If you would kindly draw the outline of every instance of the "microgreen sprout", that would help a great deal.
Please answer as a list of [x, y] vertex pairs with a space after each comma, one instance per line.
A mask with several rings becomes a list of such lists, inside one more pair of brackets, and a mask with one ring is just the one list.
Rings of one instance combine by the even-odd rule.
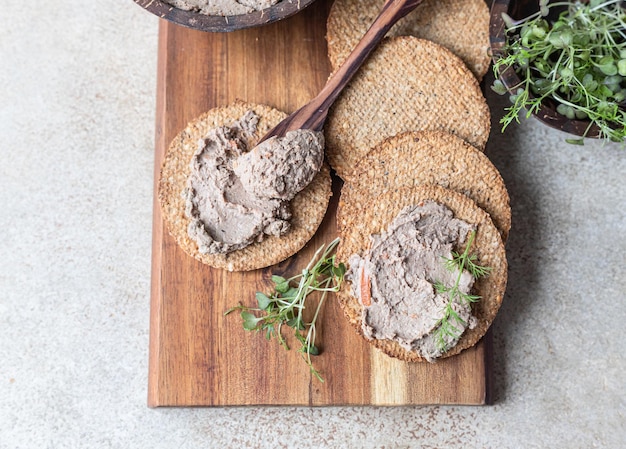
[[[526, 109], [526, 118], [537, 112], [545, 100], [555, 101], [557, 113], [570, 119], [589, 120], [589, 125], [584, 133], [585, 137], [594, 124], [598, 127], [600, 137], [606, 140], [624, 142], [626, 134], [626, 13], [623, 0], [591, 0], [587, 4], [579, 1], [553, 2], [540, 0], [538, 12], [517, 22], [504, 13], [507, 38], [502, 57], [494, 63], [494, 72], [497, 76], [509, 67], [513, 68], [522, 81], [510, 89], [514, 92], [510, 95], [511, 106], [501, 121], [503, 131], [513, 120], [518, 122], [521, 109]], [[554, 22], [550, 22], [547, 16], [553, 8], [566, 8]], [[492, 86], [493, 91], [504, 95], [509, 91], [499, 79]], [[571, 143], [582, 144], [582, 139], [566, 139]]]
[[481, 300], [480, 296], [463, 292], [460, 288], [460, 284], [463, 272], [467, 271], [476, 279], [487, 276], [492, 271], [490, 267], [480, 266], [477, 262], [477, 256], [474, 254], [470, 254], [470, 249], [475, 239], [476, 231], [472, 231], [469, 236], [465, 249], [462, 253], [452, 252], [452, 258], [444, 258], [445, 267], [452, 273], [457, 273], [454, 285], [449, 287], [440, 282], [435, 282], [435, 288], [438, 294], [448, 294], [448, 300], [442, 312], [442, 317], [437, 321], [434, 335], [438, 350], [442, 353], [446, 352], [449, 348], [449, 344], [446, 339], [456, 340], [461, 336], [462, 328], [468, 325], [459, 315], [453, 306], [456, 304], [468, 305]]
[[[289, 349], [287, 342], [283, 336], [282, 331], [284, 325], [293, 329], [295, 338], [301, 344], [297, 352], [301, 353], [311, 372], [319, 381], [323, 382], [322, 376], [313, 366], [311, 356], [319, 355], [320, 351], [315, 343], [316, 337], [316, 322], [326, 296], [328, 292], [336, 292], [340, 289], [346, 270], [344, 263], [336, 263], [334, 251], [340, 240], [336, 239], [326, 246], [322, 245], [316, 252], [311, 260], [301, 273], [289, 278], [274, 275], [270, 278], [274, 285], [272, 293], [267, 294], [260, 292], [256, 293], [257, 307], [253, 308], [241, 304], [226, 311], [225, 315], [235, 311], [240, 311], [244, 329], [251, 331], [263, 331], [267, 340], [276, 339], [285, 349]], [[310, 321], [305, 321], [304, 310], [311, 302], [310, 293], [319, 292], [319, 298], [313, 316]]]

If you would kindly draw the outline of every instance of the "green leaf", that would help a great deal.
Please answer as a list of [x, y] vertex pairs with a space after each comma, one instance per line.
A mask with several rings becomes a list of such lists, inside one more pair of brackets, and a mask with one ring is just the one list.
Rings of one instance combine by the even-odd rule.
[[558, 114], [565, 115], [570, 107], [570, 106], [564, 104], [560, 104], [556, 107], [556, 111]]
[[564, 67], [560, 69], [559, 74], [562, 78], [570, 78], [574, 77], [574, 72], [571, 68], [567, 67]]
[[466, 301], [467, 302], [471, 302], [471, 303], [479, 301], [481, 298], [482, 297], [478, 295], [464, 294], [466, 295], [462, 295], [462, 299]]
[[562, 49], [569, 48], [572, 42], [572, 33], [568, 30], [563, 30], [561, 31], [554, 31], [549, 34], [548, 37], [549, 42], [556, 48]]
[[458, 268], [457, 257], [459, 256], [454, 256], [454, 258], [450, 259], [444, 257], [445, 263], [444, 261], [445, 267], [446, 269], [451, 272], [455, 272]]
[[241, 317], [243, 320], [243, 326], [245, 330], [255, 330], [257, 329], [257, 325], [261, 320], [262, 322], [263, 318], [259, 318], [254, 315], [253, 313], [246, 311], [242, 311], [241, 313]]
[[533, 35], [535, 38], [542, 39], [546, 36], [547, 26], [545, 28], [542, 23], [538, 23], [540, 24], [533, 25], [532, 30]]
[[276, 291], [282, 294], [287, 293], [285, 292], [289, 291], [290, 287], [289, 283], [287, 281], [283, 281], [285, 282], [277, 283], [275, 287]]
[[256, 298], [258, 303], [258, 306], [260, 310], [264, 310], [268, 309], [268, 308], [272, 302], [272, 301], [268, 296], [261, 292], [257, 292], [256, 294]]
[[318, 270], [318, 276], [326, 276], [331, 274], [333, 268], [332, 264], [328, 263], [324, 263], [322, 264], [321, 264]]
[[477, 256], [473, 255], [466, 259], [466, 268], [474, 278], [479, 278], [483, 277], [487, 275], [492, 271], [491, 267], [484, 267], [479, 265], [474, 262]]
[[[455, 321], [459, 324], [464, 325], [462, 326], [466, 325], [466, 323], [458, 314], [452, 307], [450, 307], [449, 316]], [[460, 330], [456, 328], [454, 328], [459, 334], [460, 332]]]
[[570, 144], [575, 145], [584, 145], [584, 139], [582, 138], [566, 138], [565, 141]]
[[492, 91], [499, 95], [504, 95], [507, 93], [507, 89], [503, 82], [498, 79], [493, 82], [493, 83], [491, 87]]
[[438, 294], [442, 294], [447, 292], [448, 290], [448, 289], [442, 282], [438, 281], [437, 280], [434, 284], [435, 290]]
[[314, 346], [305, 347], [305, 352], [307, 352], [309, 354], [314, 356], [319, 355], [320, 352], [316, 345], [312, 345]]
[[601, 58], [597, 64], [597, 66], [602, 73], [609, 76], [618, 74], [618, 68], [614, 61], [613, 57], [608, 55]]
[[304, 330], [305, 328], [304, 324], [300, 318], [299, 315], [298, 317], [294, 317], [288, 320], [286, 323], [289, 327], [299, 330]]
[[332, 270], [334, 275], [338, 278], [343, 278], [347, 270], [345, 264], [340, 262], [337, 266], [333, 266]]
[[575, 115], [576, 119], [581, 120], [588, 119], [588, 115], [585, 111], [579, 110], [575, 110]]
[[271, 278], [272, 282], [274, 282], [274, 284], [281, 284], [286, 282], [286, 279], [280, 276], [276, 275], [272, 275]]

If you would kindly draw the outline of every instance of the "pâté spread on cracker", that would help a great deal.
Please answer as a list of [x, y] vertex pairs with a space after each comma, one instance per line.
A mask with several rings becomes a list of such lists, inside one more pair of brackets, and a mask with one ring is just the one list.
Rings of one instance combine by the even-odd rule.
[[237, 102], [226, 107], [213, 109], [194, 120], [172, 141], [163, 162], [159, 184], [159, 199], [167, 227], [183, 250], [203, 263], [232, 271], [247, 271], [275, 264], [294, 254], [308, 242], [317, 229], [325, 214], [331, 193], [329, 169], [323, 163], [323, 134], [307, 130], [294, 131], [281, 138], [273, 137], [256, 146], [257, 142], [274, 126], [284, 118], [285, 114], [267, 106]]
[[439, 186], [401, 187], [385, 192], [357, 215], [342, 213], [347, 224], [341, 232], [341, 243], [337, 251], [338, 260], [348, 260], [347, 283], [337, 295], [348, 319], [362, 337], [388, 355], [407, 361], [429, 361], [453, 355], [476, 344], [490, 326], [501, 304], [506, 283], [506, 255], [501, 237], [487, 213], [464, 195]]
[[197, 243], [200, 253], [216, 254], [228, 253], [245, 247], [270, 235], [281, 236], [289, 231], [291, 214], [288, 202], [313, 180], [321, 168], [323, 161], [323, 137], [321, 133], [307, 130], [290, 131], [284, 138], [273, 137], [252, 148], [248, 147], [247, 138], [256, 128], [259, 118], [253, 111], [248, 111], [244, 116], [229, 125], [212, 129], [200, 142], [191, 162], [191, 170], [184, 193], [185, 199], [185, 213], [190, 222], [187, 233]]
[[[450, 267], [442, 261], [453, 261], [452, 250], [461, 244], [474, 229], [468, 222], [454, 218], [450, 210], [441, 204], [429, 200], [419, 204], [405, 207], [383, 232], [371, 236], [371, 246], [364, 255], [354, 254], [349, 258], [350, 270], [347, 275], [353, 280], [351, 293], [363, 304], [361, 330], [367, 339], [385, 339], [398, 342], [403, 349], [416, 352], [429, 361], [438, 357], [446, 350], [454, 346], [467, 327], [472, 330], [476, 325], [476, 318], [472, 315], [471, 301], [462, 299], [468, 297], [475, 278], [470, 272], [460, 267]], [[452, 299], [447, 291], [452, 288], [458, 289], [458, 296]]]

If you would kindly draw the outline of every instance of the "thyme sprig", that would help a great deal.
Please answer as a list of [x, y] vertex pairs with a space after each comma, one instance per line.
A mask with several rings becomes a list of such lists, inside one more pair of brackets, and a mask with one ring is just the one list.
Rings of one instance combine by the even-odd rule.
[[492, 271], [490, 267], [480, 266], [477, 262], [477, 256], [474, 254], [470, 254], [470, 249], [475, 239], [476, 231], [472, 231], [469, 236], [467, 245], [461, 254], [455, 251], [451, 252], [452, 258], [444, 258], [445, 267], [451, 272], [458, 272], [453, 286], [449, 287], [438, 281], [434, 283], [437, 294], [448, 294], [448, 300], [442, 312], [442, 317], [437, 321], [434, 336], [438, 350], [444, 353], [449, 349], [449, 344], [446, 340], [446, 337], [456, 340], [462, 335], [462, 328], [467, 326], [466, 321], [462, 319], [454, 308], [455, 303], [466, 305], [477, 302], [482, 298], [478, 295], [474, 295], [460, 291], [460, 282], [464, 271], [467, 271], [476, 279], [487, 276]]
[[[556, 111], [570, 119], [589, 120], [589, 125], [583, 134], [587, 135], [594, 123], [598, 127], [601, 139], [623, 142], [626, 136], [626, 112], [624, 108], [626, 96], [626, 12], [623, 7], [623, 0], [604, 0], [548, 2], [548, 0], [540, 0], [538, 12], [517, 22], [507, 15], [503, 14], [507, 30], [507, 40], [502, 57], [495, 62], [493, 68], [497, 77], [507, 67], [512, 67], [520, 77], [520, 83], [512, 88], [513, 94], [509, 96], [512, 103], [501, 121], [503, 131], [513, 121], [519, 122], [519, 115], [522, 109], [526, 110], [526, 118], [538, 112], [545, 99], [556, 101]], [[551, 8], [566, 7], [555, 22], [550, 23], [547, 18]], [[500, 95], [508, 91], [500, 80], [496, 80], [491, 88]], [[568, 143], [583, 144], [583, 139], [567, 139]]]
[[[319, 381], [323, 382], [322, 376], [313, 366], [311, 356], [319, 355], [320, 351], [315, 343], [317, 330], [316, 323], [325, 298], [328, 292], [338, 292], [343, 281], [346, 270], [344, 263], [336, 263], [334, 251], [340, 240], [336, 239], [326, 246], [322, 245], [302, 272], [290, 278], [274, 275], [271, 278], [274, 288], [272, 292], [267, 294], [260, 292], [255, 293], [258, 307], [254, 308], [240, 304], [226, 311], [225, 315], [239, 310], [243, 323], [243, 328], [249, 331], [263, 331], [267, 340], [276, 339], [286, 350], [290, 349], [282, 333], [283, 325], [293, 329], [295, 338], [300, 344], [298, 351], [302, 356], [312, 373]], [[315, 292], [319, 292], [319, 299], [311, 321], [305, 321], [304, 310], [310, 303], [311, 299], [310, 295]]]

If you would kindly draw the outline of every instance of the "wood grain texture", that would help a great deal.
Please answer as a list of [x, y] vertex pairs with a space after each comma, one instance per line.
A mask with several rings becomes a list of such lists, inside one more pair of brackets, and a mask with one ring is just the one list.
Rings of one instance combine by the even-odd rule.
[[[154, 207], [148, 406], [307, 405], [337, 405], [484, 404], [487, 393], [485, 361], [486, 346], [483, 342], [458, 356], [433, 364], [408, 364], [383, 356], [359, 337], [346, 321], [334, 297], [329, 297], [322, 313], [318, 341], [323, 352], [313, 361], [326, 380], [323, 384], [313, 378], [295, 350], [286, 351], [274, 342], [266, 342], [262, 335], [243, 331], [238, 315], [223, 316], [224, 311], [241, 301], [252, 306], [256, 290], [267, 290], [271, 273], [292, 273], [302, 268], [319, 246], [335, 237], [335, 213], [341, 182], [336, 181], [329, 211], [318, 233], [299, 255], [269, 269], [243, 273], [230, 273], [205, 266], [183, 253], [164, 228], [156, 197]], [[166, 149], [171, 139], [192, 119], [212, 107], [226, 104], [236, 99], [265, 104], [290, 112], [305, 104], [321, 90], [329, 74], [324, 35], [330, 0], [318, 0], [311, 7], [289, 19], [263, 27], [222, 34], [203, 33], [161, 21], [159, 33], [155, 174], [156, 179]]]

